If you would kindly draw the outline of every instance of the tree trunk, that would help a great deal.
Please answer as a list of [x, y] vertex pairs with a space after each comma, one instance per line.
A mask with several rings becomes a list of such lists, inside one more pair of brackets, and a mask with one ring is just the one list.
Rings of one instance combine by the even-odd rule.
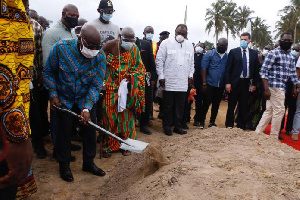
[[228, 40], [229, 34], [229, 30], [226, 31], [227, 35], [227, 42]]
[[296, 40], [297, 28], [297, 24], [298, 22], [296, 20], [294, 31], [294, 44], [296, 44]]

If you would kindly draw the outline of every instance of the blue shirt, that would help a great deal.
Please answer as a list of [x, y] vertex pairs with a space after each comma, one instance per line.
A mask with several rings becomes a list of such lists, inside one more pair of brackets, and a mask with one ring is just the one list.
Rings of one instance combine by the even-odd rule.
[[77, 43], [78, 39], [69, 39], [65, 40], [61, 40], [54, 45], [50, 53], [43, 71], [43, 74], [45, 85], [49, 92], [50, 99], [58, 97], [64, 108], [71, 109], [75, 103], [81, 109], [91, 109], [98, 99], [103, 83], [106, 67], [106, 59], [102, 50], [93, 58], [89, 59], [80, 54], [77, 47]]
[[219, 53], [214, 49], [212, 50], [207, 52], [204, 56], [202, 60], [201, 67], [202, 71], [205, 71], [206, 69], [207, 73], [206, 80], [208, 85], [215, 87], [224, 88], [225, 86], [225, 79], [224, 81], [225, 69], [226, 65], [228, 56], [227, 53], [224, 54], [222, 58], [221, 57]]
[[295, 59], [289, 50], [286, 54], [280, 47], [278, 47], [267, 54], [263, 63], [260, 73], [261, 78], [269, 80], [268, 81], [268, 86], [271, 87], [279, 89], [285, 91], [286, 89], [285, 84], [287, 81], [290, 77], [293, 84], [298, 84], [298, 80], [296, 72], [295, 61]]

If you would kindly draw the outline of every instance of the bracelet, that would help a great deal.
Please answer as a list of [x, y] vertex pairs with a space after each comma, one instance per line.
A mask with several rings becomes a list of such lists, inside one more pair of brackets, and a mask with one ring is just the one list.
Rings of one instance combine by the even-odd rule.
[[82, 112], [88, 112], [89, 114], [89, 110], [87, 109], [83, 109]]

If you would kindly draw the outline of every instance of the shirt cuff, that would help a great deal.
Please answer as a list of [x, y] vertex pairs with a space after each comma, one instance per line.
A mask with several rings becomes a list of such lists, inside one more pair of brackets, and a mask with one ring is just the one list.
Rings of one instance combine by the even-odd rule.
[[50, 90], [49, 93], [49, 97], [50, 99], [57, 98], [58, 98], [58, 96], [56, 90]]
[[158, 76], [158, 80], [165, 79], [163, 74], [161, 74]]
[[93, 105], [89, 102], [85, 102], [84, 107], [83, 106], [82, 110], [85, 109], [92, 110]]

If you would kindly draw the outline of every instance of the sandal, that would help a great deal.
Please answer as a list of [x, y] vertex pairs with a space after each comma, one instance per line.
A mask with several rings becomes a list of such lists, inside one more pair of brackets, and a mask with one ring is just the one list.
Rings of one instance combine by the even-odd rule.
[[110, 158], [112, 155], [112, 153], [108, 152], [104, 152], [103, 150], [102, 155], [102, 157], [106, 158]]
[[121, 150], [122, 155], [125, 156], [130, 156], [131, 154], [131, 152], [126, 150]]

